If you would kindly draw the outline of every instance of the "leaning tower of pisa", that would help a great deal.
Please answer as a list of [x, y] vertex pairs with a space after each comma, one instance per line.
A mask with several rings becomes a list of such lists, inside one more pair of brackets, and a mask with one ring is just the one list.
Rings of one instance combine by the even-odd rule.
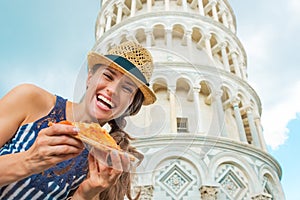
[[157, 102], [153, 105], [144, 107], [139, 114], [127, 120], [127, 131], [136, 138], [134, 145], [145, 155], [145, 159], [137, 169], [132, 192], [141, 191], [141, 199], [174, 200], [194, 200], [198, 199], [207, 200], [223, 199], [238, 200], [252, 199], [257, 200], [276, 199], [281, 200], [285, 199], [280, 181], [282, 173], [279, 163], [267, 152], [260, 122], [261, 110], [261, 103], [258, 95], [247, 81], [247, 58], [246, 53], [236, 34], [236, 18], [228, 0], [106, 0], [101, 3], [101, 9], [97, 18], [95, 35], [97, 42], [93, 50], [102, 52], [126, 40], [134, 40], [148, 48], [153, 55], [155, 67], [153, 77], [150, 84], [157, 97]]

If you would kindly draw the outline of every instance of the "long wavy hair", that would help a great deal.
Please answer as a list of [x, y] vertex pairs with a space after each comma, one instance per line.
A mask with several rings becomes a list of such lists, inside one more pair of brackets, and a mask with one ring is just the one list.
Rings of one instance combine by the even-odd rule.
[[[118, 118], [112, 120], [108, 122], [111, 128], [110, 132], [109, 132], [121, 149], [135, 156], [139, 160], [138, 164], [142, 162], [144, 155], [137, 151], [134, 147], [130, 145], [130, 141], [135, 139], [123, 130], [125, 128], [127, 121], [126, 123], [125, 117], [134, 115], [138, 113], [142, 106], [144, 100], [144, 96], [140, 90], [138, 90], [134, 98], [132, 104], [128, 108], [123, 115]], [[99, 200], [124, 200], [125, 196], [130, 200], [136, 200], [140, 197], [140, 192], [133, 198], [131, 194], [131, 186], [132, 176], [130, 172], [123, 171], [121, 175], [116, 184], [108, 188], [102, 192], [98, 195]], [[99, 67], [104, 65], [95, 65], [92, 69], [93, 74]]]
[[[111, 127], [110, 135], [114, 138], [116, 142], [120, 147], [123, 150], [133, 155], [138, 158], [140, 164], [145, 156], [139, 152], [134, 147], [130, 145], [130, 141], [134, 139], [127, 133], [123, 130], [126, 126], [126, 122], [125, 117], [136, 113], [140, 110], [143, 100], [143, 95], [139, 90], [131, 105], [125, 114], [118, 118], [110, 121], [109, 123]], [[122, 172], [120, 177], [116, 184], [110, 187], [99, 194], [99, 200], [123, 200], [126, 195], [129, 200], [135, 200], [139, 198], [140, 192], [133, 198], [131, 194], [131, 184], [132, 178], [130, 172]]]

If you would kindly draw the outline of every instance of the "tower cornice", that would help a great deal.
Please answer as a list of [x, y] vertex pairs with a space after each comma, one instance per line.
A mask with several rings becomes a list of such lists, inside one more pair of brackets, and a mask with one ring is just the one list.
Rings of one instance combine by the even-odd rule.
[[239, 142], [222, 137], [214, 137], [205, 135], [185, 134], [163, 133], [165, 134], [153, 137], [148, 137], [138, 138], [132, 142], [134, 146], [138, 149], [156, 149], [154, 148], [160, 149], [169, 145], [178, 147], [183, 146], [189, 146], [189, 148], [197, 147], [206, 148], [211, 148], [211, 150], [216, 149], [226, 150], [236, 152], [253, 157], [265, 163], [269, 163], [270, 166], [275, 170], [281, 180], [282, 174], [282, 169], [280, 165], [273, 156], [252, 145], [247, 144]]

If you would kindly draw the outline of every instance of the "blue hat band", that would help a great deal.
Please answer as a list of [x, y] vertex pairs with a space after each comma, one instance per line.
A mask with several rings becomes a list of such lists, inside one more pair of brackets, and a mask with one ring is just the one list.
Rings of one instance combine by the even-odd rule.
[[149, 86], [149, 84], [144, 76], [137, 67], [128, 60], [126, 58], [116, 55], [103, 55], [119, 65], [120, 66], [132, 74], [146, 85]]

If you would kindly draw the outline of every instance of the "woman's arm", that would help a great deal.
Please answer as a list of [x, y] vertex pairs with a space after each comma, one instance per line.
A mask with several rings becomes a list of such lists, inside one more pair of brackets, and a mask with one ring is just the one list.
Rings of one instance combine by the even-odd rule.
[[[0, 187], [32, 175], [31, 174], [39, 173], [64, 160], [77, 156], [82, 150], [84, 146], [83, 146], [82, 142], [71, 136], [77, 134], [77, 130], [72, 126], [66, 125], [56, 124], [48, 128], [42, 129], [33, 145], [27, 151], [13, 154], [4, 155], [0, 156]], [[34, 121], [47, 114], [53, 106], [55, 101], [53, 95], [35, 86], [26, 84], [15, 88], [0, 100], [0, 146], [2, 147], [6, 142], [12, 138], [19, 126]]]

